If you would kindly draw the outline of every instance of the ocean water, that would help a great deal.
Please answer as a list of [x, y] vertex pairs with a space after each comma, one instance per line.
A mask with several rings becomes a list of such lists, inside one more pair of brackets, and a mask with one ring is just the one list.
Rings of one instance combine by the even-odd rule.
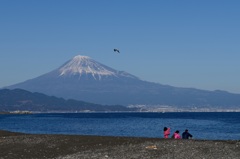
[[146, 137], [152, 137], [163, 138], [163, 129], [165, 126], [171, 128], [171, 135], [177, 130], [179, 130], [181, 134], [187, 128], [192, 135], [194, 139], [226, 140], [240, 140], [240, 113], [238, 112], [224, 113], [226, 112], [210, 113], [184, 113], [179, 113], [78, 113], [30, 114], [19, 115], [15, 114], [10, 114], [0, 115], [0, 129], [18, 132], [37, 134], [66, 134], [89, 135], [112, 136]]

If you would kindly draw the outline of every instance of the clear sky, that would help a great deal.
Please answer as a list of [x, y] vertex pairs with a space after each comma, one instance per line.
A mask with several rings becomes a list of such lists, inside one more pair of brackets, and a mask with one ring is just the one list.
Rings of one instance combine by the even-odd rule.
[[[209, 90], [224, 90], [235, 93], [240, 93], [240, 0], [0, 0], [0, 87], [3, 87], [30, 79], [51, 71], [59, 67], [68, 60], [79, 54], [88, 56], [101, 63], [120, 71], [125, 71], [134, 75], [143, 80], [180, 87], [188, 87]], [[118, 48], [121, 52], [120, 54], [114, 53], [112, 48]]]

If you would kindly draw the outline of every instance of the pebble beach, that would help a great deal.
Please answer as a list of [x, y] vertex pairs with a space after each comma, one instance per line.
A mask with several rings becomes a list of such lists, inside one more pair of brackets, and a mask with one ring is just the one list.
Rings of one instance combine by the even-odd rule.
[[221, 140], [195, 140], [197, 139], [185, 140], [182, 139], [178, 140], [174, 139], [152, 138], [121, 137], [92, 136], [72, 135], [62, 135], [28, 134], [18, 133], [1, 130], [0, 133], [0, 159], [44, 159], [42, 158], [50, 159], [240, 159], [240, 140], [234, 140], [229, 141]]

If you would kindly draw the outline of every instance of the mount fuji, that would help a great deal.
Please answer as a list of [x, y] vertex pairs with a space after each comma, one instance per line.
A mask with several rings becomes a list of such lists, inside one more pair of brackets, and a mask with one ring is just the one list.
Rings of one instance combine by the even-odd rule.
[[61, 67], [58, 69], [59, 75], [59, 76], [66, 77], [71, 77], [75, 76], [79, 78], [86, 78], [96, 80], [100, 80], [108, 78], [121, 78], [126, 77], [133, 78], [137, 78], [137, 77], [122, 71], [117, 71], [109, 67], [99, 63], [99, 62], [94, 61], [94, 60], [87, 56], [83, 56], [77, 55], [79, 56], [76, 56], [71, 60], [66, 63]]
[[57, 69], [33, 79], [7, 87], [5, 88], [12, 89], [19, 88], [34, 92], [38, 92], [59, 97], [62, 97], [66, 99], [73, 99], [90, 102], [101, 104], [108, 104], [135, 105], [137, 104], [154, 105], [189, 106], [240, 106], [240, 94], [234, 94], [223, 91], [208, 91], [191, 88], [181, 88], [144, 81], [135, 76], [123, 71], [118, 71], [94, 60], [89, 57], [77, 55]]

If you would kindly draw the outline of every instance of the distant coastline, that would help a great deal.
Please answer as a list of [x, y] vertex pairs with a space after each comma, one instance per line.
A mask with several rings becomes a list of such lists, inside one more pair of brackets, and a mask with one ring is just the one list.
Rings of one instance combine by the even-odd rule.
[[161, 113], [170, 112], [240, 112], [240, 108], [238, 107], [228, 107], [230, 108], [224, 107], [209, 107], [205, 106], [199, 107], [190, 106], [184, 107], [171, 106], [165, 105], [131, 105], [127, 107], [137, 109], [138, 112], [163, 112]]
[[120, 105], [104, 105], [79, 101], [71, 99], [66, 100], [62, 98], [51, 96], [46, 95], [41, 93], [33, 93], [25, 90], [19, 89], [10, 90], [8, 89], [0, 89], [0, 108], [1, 114], [13, 113], [14, 114], [20, 114], [43, 113], [74, 113], [111, 112], [158, 112], [162, 113], [169, 112], [240, 112], [240, 105], [226, 105], [228, 104], [221, 105], [217, 105], [212, 106], [207, 104], [199, 105], [193, 105], [195, 104], [187, 105], [178, 105], [174, 104], [170, 105], [164, 104], [142, 104]]
[[30, 111], [11, 111], [7, 112], [4, 111], [0, 112], [0, 114], [32, 114], [32, 112]]
[[31, 111], [27, 110], [23, 111], [18, 110], [14, 111], [0, 111], [0, 115], [3, 114], [30, 114], [47, 113], [179, 113], [177, 112], [182, 113], [187, 112], [189, 113], [194, 112], [198, 113], [217, 112], [230, 112], [228, 113], [235, 112], [240, 112], [240, 109], [194, 109], [196, 110], [192, 109], [193, 110], [189, 109], [160, 109], [162, 108], [156, 109], [152, 109], [152, 108], [148, 110], [147, 109], [143, 110], [135, 111], [41, 111]]

